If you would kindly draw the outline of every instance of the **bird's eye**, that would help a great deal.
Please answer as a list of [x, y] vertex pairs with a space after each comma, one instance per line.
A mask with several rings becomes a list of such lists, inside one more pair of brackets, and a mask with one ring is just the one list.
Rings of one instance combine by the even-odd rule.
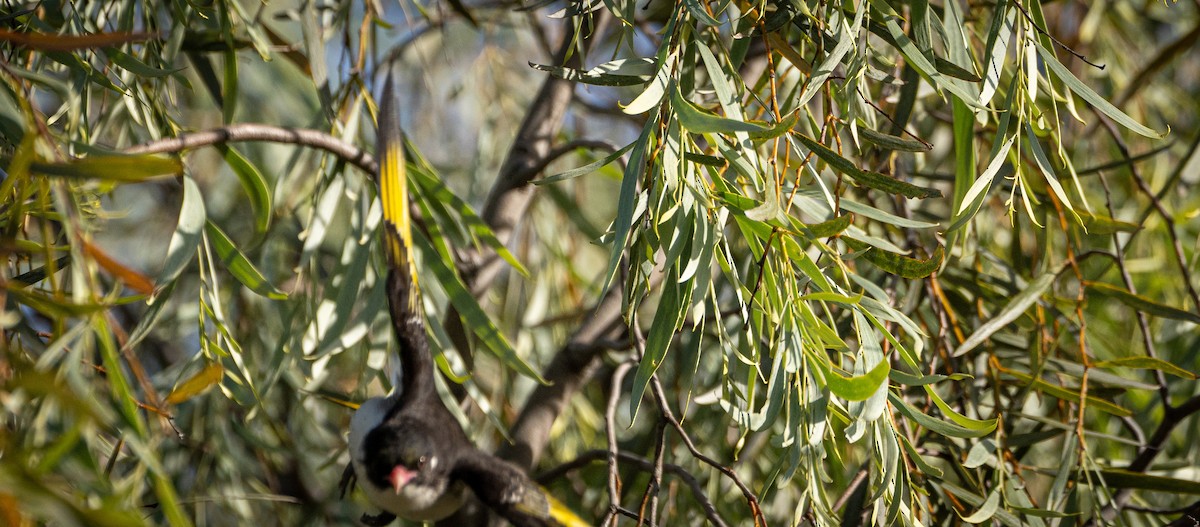
[[418, 460], [418, 468], [423, 468], [426, 464], [428, 460], [426, 456], [420, 456]]

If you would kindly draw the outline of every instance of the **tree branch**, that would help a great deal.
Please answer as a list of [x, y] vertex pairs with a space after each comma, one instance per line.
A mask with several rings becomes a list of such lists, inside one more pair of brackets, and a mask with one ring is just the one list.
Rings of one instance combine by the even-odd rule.
[[377, 170], [377, 163], [371, 155], [359, 148], [330, 135], [316, 130], [289, 128], [253, 123], [241, 123], [212, 129], [182, 134], [178, 137], [158, 140], [125, 149], [124, 152], [130, 154], [142, 154], [175, 152], [234, 142], [250, 142], [254, 141], [301, 145], [324, 150], [368, 173], [373, 177]]

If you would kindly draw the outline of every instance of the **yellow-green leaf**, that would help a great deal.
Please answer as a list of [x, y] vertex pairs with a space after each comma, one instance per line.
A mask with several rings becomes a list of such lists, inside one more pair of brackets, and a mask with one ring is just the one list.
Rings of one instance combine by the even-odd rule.
[[210, 363], [194, 375], [185, 381], [177, 385], [167, 397], [166, 402], [172, 405], [178, 404], [199, 395], [220, 381], [224, 375], [224, 367], [218, 362], [214, 361]]
[[176, 158], [153, 155], [117, 155], [91, 155], [87, 157], [64, 162], [47, 163], [43, 162], [33, 162], [30, 167], [31, 171], [47, 175], [127, 183], [144, 181], [177, 176], [182, 173], [182, 163]]

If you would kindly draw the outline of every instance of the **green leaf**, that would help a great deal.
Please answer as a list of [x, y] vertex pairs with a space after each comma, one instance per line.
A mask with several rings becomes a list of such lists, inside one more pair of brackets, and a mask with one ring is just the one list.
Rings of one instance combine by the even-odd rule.
[[846, 230], [851, 224], [854, 218], [854, 214], [844, 214], [826, 221], [820, 223], [807, 225], [804, 226], [809, 232], [813, 238], [828, 238], [839, 234]]
[[657, 107], [666, 93], [670, 82], [672, 66], [676, 56], [673, 52], [663, 61], [657, 74], [644, 91], [621, 110], [625, 113], [631, 115], [635, 115], [647, 112], [651, 109]]
[[802, 134], [794, 134], [805, 146], [828, 164], [833, 169], [850, 177], [857, 182], [863, 185], [892, 194], [898, 194], [906, 197], [922, 199], [932, 197], [941, 197], [941, 192], [937, 189], [921, 187], [904, 182], [879, 173], [865, 171], [857, 167], [850, 161], [839, 155], [822, 144]]
[[915, 448], [905, 434], [897, 434], [897, 437], [907, 453], [909, 457], [924, 476], [940, 479], [944, 476], [943, 471], [939, 468], [930, 464]]
[[[1026, 373], [1005, 368], [1002, 372], [1023, 382], [1038, 391], [1069, 402], [1080, 403], [1080, 393], [1059, 385], [1052, 384], [1039, 377], [1034, 377]], [[1110, 414], [1122, 417], [1131, 416], [1132, 412], [1107, 400], [1089, 395], [1086, 399], [1087, 407], [1097, 409]]]
[[963, 516], [962, 521], [973, 524], [978, 524], [988, 520], [994, 515], [998, 508], [1001, 496], [1000, 489], [996, 487], [988, 496], [984, 502], [975, 513], [968, 516]]
[[990, 434], [990, 430], [974, 430], [949, 422], [926, 415], [893, 393], [889, 393], [889, 400], [894, 408], [920, 425], [931, 431], [948, 437], [965, 438], [976, 438]]
[[236, 112], [238, 99], [238, 79], [237, 56], [236, 51], [230, 50], [224, 53], [224, 79], [222, 99], [222, 106], [223, 122], [228, 125], [234, 123], [234, 116]]
[[222, 153], [226, 162], [237, 176], [248, 196], [255, 215], [256, 232], [265, 233], [269, 226], [272, 213], [272, 197], [265, 178], [259, 169], [235, 149], [227, 145], [217, 147]]
[[822, 356], [813, 360], [824, 376], [826, 383], [832, 393], [848, 401], [864, 401], [871, 397], [887, 379], [891, 364], [886, 360], [881, 361], [874, 367], [863, 375], [848, 377], [842, 375], [837, 372], [827, 358]]
[[597, 161], [557, 174], [532, 181], [533, 185], [546, 185], [592, 173], [609, 164], [619, 158], [633, 147], [635, 143], [631, 143]]
[[1062, 64], [1056, 58], [1052, 52], [1048, 50], [1039, 42], [1035, 42], [1038, 52], [1047, 68], [1054, 72], [1072, 92], [1078, 95], [1099, 111], [1131, 131], [1143, 136], [1153, 139], [1160, 139], [1166, 136], [1166, 132], [1160, 133], [1139, 123], [1109, 102], [1092, 89], [1077, 78]]
[[854, 249], [856, 254], [861, 253], [865, 259], [886, 272], [909, 279], [921, 279], [929, 276], [939, 268], [944, 258], [945, 251], [943, 246], [939, 245], [928, 259], [922, 260], [882, 250], [851, 239], [846, 238], [842, 240], [849, 246]]
[[[973, 506], [980, 507], [987, 501], [982, 497], [964, 488], [958, 486], [951, 483], [942, 481], [937, 483], [943, 490], [955, 498]], [[994, 518], [1007, 527], [1025, 527], [1026, 524], [1003, 508], [999, 508], [993, 513]]]
[[971, 82], [979, 82], [983, 80], [978, 74], [940, 57], [934, 57], [934, 64], [935, 68], [938, 72], [954, 78]]
[[[772, 124], [768, 123], [764, 124], [770, 128], [762, 132], [750, 132], [750, 138], [759, 141], [771, 139], [782, 136], [791, 130], [797, 123], [800, 115], [798, 111], [785, 115], [779, 122]], [[756, 122], [749, 124], [758, 124]]]
[[975, 119], [973, 110], [955, 96], [952, 101], [953, 123], [953, 137], [955, 168], [955, 179], [953, 195], [952, 210], [957, 211], [961, 210], [967, 191], [976, 180], [976, 158], [974, 132]]
[[950, 407], [930, 385], [925, 385], [924, 388], [927, 394], [943, 414], [958, 425], [971, 430], [984, 433], [989, 433], [996, 429], [998, 423], [997, 419], [980, 420], [969, 418], [961, 414]]
[[1089, 235], [1109, 235], [1118, 232], [1122, 232], [1131, 233], [1140, 230], [1142, 226], [1134, 223], [1117, 220], [1109, 216], [1096, 214], [1083, 210], [1077, 210], [1076, 215], [1080, 223]]
[[1157, 358], [1145, 356], [1132, 356], [1098, 362], [1093, 367], [1110, 369], [1127, 368], [1157, 370], [1183, 378], [1192, 379], [1197, 379], [1197, 375], [1175, 364]]
[[123, 52], [115, 48], [107, 48], [104, 52], [112, 61], [113, 63], [130, 72], [140, 77], [151, 78], [157, 78], [166, 76], [183, 70], [185, 68], [178, 68], [171, 70], [157, 68], [150, 66], [133, 56]]
[[880, 132], [865, 126], [859, 126], [858, 131], [862, 139], [880, 148], [887, 150], [910, 152], [926, 152], [932, 150], [932, 145], [915, 139], [908, 139]]
[[685, 307], [689, 304], [690, 296], [685, 284], [680, 284], [673, 271], [664, 284], [664, 291], [652, 323], [647, 334], [644, 353], [634, 377], [630, 397], [630, 411], [631, 419], [636, 418], [639, 407], [652, 376], [662, 364], [675, 333], [678, 329], [686, 312]]
[[117, 155], [94, 155], [61, 163], [47, 163], [35, 162], [30, 165], [30, 171], [47, 175], [107, 181], [122, 183], [133, 183], [178, 176], [182, 174], [183, 168], [180, 159], [155, 155]]
[[691, 103], [681, 96], [677, 91], [673, 91], [672, 96], [672, 103], [682, 127], [690, 132], [702, 134], [709, 133], [733, 134], [737, 132], [768, 133], [772, 129], [760, 125], [743, 121], [721, 117], [701, 109]]
[[650, 119], [643, 128], [642, 132], [630, 153], [630, 158], [623, 175], [617, 205], [617, 213], [613, 223], [613, 246], [611, 250], [604, 281], [601, 290], [607, 292], [616, 274], [618, 265], [624, 252], [634, 220], [636, 210], [638, 181], [642, 178], [646, 146], [650, 141], [656, 124], [654, 119]]
[[721, 25], [721, 22], [709, 15], [705, 9], [701, 4], [699, 0], [683, 0], [689, 14], [698, 22], [703, 25], [713, 27]]
[[277, 300], [286, 299], [287, 295], [281, 292], [268, 282], [258, 269], [254, 266], [217, 225], [211, 221], [206, 221], [205, 230], [210, 244], [218, 259], [224, 263], [228, 271], [241, 283], [256, 293], [268, 298]]
[[[986, 196], [996, 176], [1004, 165], [1016, 136], [1014, 135], [1001, 144], [984, 171], [971, 185], [965, 193], [955, 213], [955, 219], [948, 230], [953, 231], [964, 225], [975, 215]], [[956, 181], [960, 179], [956, 175]]]
[[1200, 495], [1200, 482], [1196, 481], [1140, 473], [1118, 469], [1105, 469], [1097, 471], [1103, 479], [1106, 486], [1114, 488], [1129, 488], [1173, 494], [1185, 494]]
[[410, 179], [416, 182], [426, 194], [424, 201], [428, 204], [440, 204], [452, 207], [458, 215], [458, 219], [465, 224], [471, 236], [473, 242], [477, 244], [481, 243], [492, 249], [507, 263], [522, 276], [529, 277], [529, 272], [525, 267], [497, 237], [486, 221], [481, 218], [472, 206], [449, 189], [441, 179], [419, 167], [409, 167], [408, 172]]
[[981, 108], [978, 93], [973, 93], [970, 85], [958, 79], [942, 76], [937, 69], [904, 32], [902, 28], [898, 25], [895, 17], [886, 21], [886, 27], [896, 47], [911, 64], [937, 88], [943, 88], [957, 96], [966, 104], [974, 108]]
[[1181, 309], [1156, 302], [1140, 295], [1136, 295], [1122, 288], [1103, 282], [1093, 282], [1089, 281], [1084, 284], [1090, 293], [1114, 299], [1134, 309], [1157, 317], [1166, 318], [1200, 324], [1200, 315]]
[[805, 106], [818, 93], [830, 76], [837, 68], [849, 51], [854, 48], [866, 9], [858, 9], [852, 22], [847, 26], [844, 21], [837, 26], [836, 43], [821, 62], [813, 71], [805, 83], [804, 89], [796, 102], [797, 106]]
[[1046, 272], [1032, 282], [1022, 291], [1011, 299], [1007, 305], [997, 314], [979, 327], [954, 351], [953, 356], [960, 356], [970, 351], [988, 339], [993, 334], [1021, 316], [1028, 308], [1034, 304], [1053, 283], [1058, 273], [1053, 272]]

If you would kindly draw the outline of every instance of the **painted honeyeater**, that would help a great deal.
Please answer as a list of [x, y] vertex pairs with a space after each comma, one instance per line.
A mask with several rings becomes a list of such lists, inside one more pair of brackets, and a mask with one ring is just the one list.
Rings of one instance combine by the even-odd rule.
[[436, 393], [432, 360], [420, 307], [420, 295], [412, 249], [412, 228], [408, 205], [408, 184], [391, 71], [387, 72], [378, 121], [377, 143], [378, 175], [384, 220], [382, 226], [388, 271], [386, 283], [390, 313], [399, 349], [399, 379], [391, 396], [368, 399], [354, 413], [348, 440], [351, 458], [346, 477], [355, 477], [370, 502], [384, 511], [380, 515], [363, 514], [362, 521], [369, 525], [387, 525], [397, 517], [419, 521], [436, 521], [452, 514], [462, 506], [470, 489], [480, 501], [517, 527], [578, 527], [587, 525], [515, 466], [475, 447]]

